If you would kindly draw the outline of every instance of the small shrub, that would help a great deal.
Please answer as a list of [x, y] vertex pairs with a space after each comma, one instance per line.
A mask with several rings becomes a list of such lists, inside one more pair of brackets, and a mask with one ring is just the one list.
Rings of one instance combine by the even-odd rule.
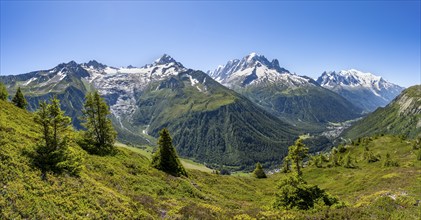
[[307, 210], [313, 208], [317, 202], [319, 208], [323, 203], [325, 207], [326, 206], [331, 206], [336, 203], [338, 203], [338, 199], [327, 194], [324, 190], [320, 189], [317, 185], [308, 185], [300, 176], [296, 175], [292, 175], [282, 180], [281, 181], [278, 187], [279, 190], [276, 194], [275, 202], [273, 204], [273, 208], [278, 209], [284, 209], [288, 210], [292, 209]]
[[260, 179], [261, 178], [267, 178], [267, 177], [260, 163], [258, 162], [256, 165], [256, 167], [254, 171], [253, 172], [253, 176]]
[[387, 153], [386, 156], [385, 161], [383, 163], [383, 167], [398, 167], [399, 165], [397, 161], [391, 159], [391, 157], [389, 153]]
[[231, 172], [228, 170], [224, 168], [220, 170], [219, 173], [221, 175], [231, 175]]
[[345, 153], [347, 150], [347, 148], [342, 145], [339, 145], [338, 148], [339, 153]]
[[364, 160], [368, 162], [369, 163], [371, 163], [376, 162], [380, 160], [380, 155], [376, 154], [375, 156], [374, 153], [372, 151], [371, 152], [367, 146], [366, 145], [363, 155]]

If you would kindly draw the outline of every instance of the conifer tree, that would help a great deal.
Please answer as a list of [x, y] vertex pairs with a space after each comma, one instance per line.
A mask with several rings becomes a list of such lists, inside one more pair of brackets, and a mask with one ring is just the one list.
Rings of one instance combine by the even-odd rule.
[[0, 100], [7, 101], [8, 97], [8, 93], [4, 84], [0, 82]]
[[285, 157], [284, 158], [281, 170], [281, 172], [286, 173], [290, 172], [291, 170], [290, 166], [290, 162], [291, 162], [289, 157], [287, 156]]
[[323, 167], [323, 163], [322, 154], [318, 154], [320, 155], [316, 155], [311, 158], [313, 165], [317, 167], [317, 168], [321, 168]]
[[303, 161], [307, 156], [308, 158], [308, 148], [301, 142], [304, 141], [300, 138], [298, 139], [297, 139], [294, 145], [293, 145], [288, 148], [288, 157], [292, 162], [297, 172], [297, 175], [301, 176], [302, 174], [301, 169]]
[[18, 88], [15, 95], [12, 100], [12, 104], [13, 103], [18, 107], [24, 109], [26, 108], [27, 104], [27, 102], [22, 92], [21, 91], [20, 87], [18, 87]]
[[267, 178], [267, 177], [260, 163], [258, 162], [256, 165], [256, 167], [254, 171], [253, 172], [253, 176], [260, 179], [261, 178]]
[[169, 131], [165, 128], [160, 131], [160, 136], [158, 140], [158, 149], [154, 155], [153, 154], [151, 165], [155, 168], [159, 170], [163, 171], [174, 176], [180, 176], [182, 175], [187, 176], [187, 173], [181, 163], [176, 153], [176, 151], [172, 144], [172, 140], [170, 136]]
[[56, 146], [56, 148], [61, 145], [64, 140], [64, 133], [70, 129], [71, 119], [70, 117], [64, 115], [64, 112], [61, 110], [60, 105], [60, 100], [55, 97], [54, 97], [51, 102], [53, 102], [48, 106], [48, 110], [50, 119], [50, 123], [52, 131], [52, 145]]
[[369, 149], [366, 145], [364, 151], [363, 155], [363, 159], [367, 161], [369, 163], [371, 163], [376, 162], [380, 160], [380, 155], [373, 155], [375, 154], [371, 151]]
[[332, 148], [329, 158], [330, 163], [329, 165], [334, 167], [339, 166], [340, 166], [340, 156], [338, 151], [336, 147]]
[[114, 145], [117, 134], [112, 125], [111, 120], [107, 117], [110, 113], [109, 108], [105, 101], [100, 96], [98, 92], [88, 93], [86, 96], [86, 100], [84, 105], [83, 116], [83, 120], [86, 122], [82, 125], [87, 129], [84, 133], [84, 143], [82, 143], [83, 148], [89, 152], [94, 154], [103, 155], [109, 154], [115, 151]]
[[344, 160], [343, 165], [345, 168], [355, 168], [355, 166], [352, 162], [352, 156], [351, 158], [350, 153], [349, 153], [345, 156]]
[[70, 117], [64, 115], [64, 113], [61, 109], [59, 100], [55, 97], [51, 100], [51, 104], [47, 104], [45, 101], [40, 103], [39, 109], [35, 114], [34, 121], [39, 124], [42, 135], [41, 137], [42, 141], [38, 144], [35, 150], [36, 154], [33, 162], [44, 171], [48, 171], [61, 172], [65, 170], [72, 174], [77, 174], [80, 170], [80, 164], [79, 162], [80, 158], [73, 158], [71, 153], [68, 152], [68, 147], [66, 135], [70, 128], [71, 121]]

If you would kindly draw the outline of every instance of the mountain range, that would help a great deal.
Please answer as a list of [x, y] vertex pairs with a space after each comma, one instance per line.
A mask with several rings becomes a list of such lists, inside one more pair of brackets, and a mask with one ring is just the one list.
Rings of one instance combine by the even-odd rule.
[[82, 64], [71, 62], [59, 65], [49, 70], [32, 72], [27, 74], [12, 76], [2, 76], [0, 80], [5, 83], [11, 94], [18, 87], [22, 88], [30, 105], [30, 110], [35, 110], [40, 101], [55, 95], [62, 100], [62, 107], [68, 115], [72, 116], [75, 127], [80, 127], [80, 118], [85, 94], [95, 88], [105, 98], [110, 107], [113, 122], [118, 132], [120, 141], [141, 144], [153, 144], [155, 139], [162, 128], [166, 127], [170, 130], [178, 152], [182, 156], [187, 157], [216, 166], [222, 164], [241, 169], [248, 165], [252, 166], [257, 161], [273, 164], [279, 163], [287, 151], [287, 148], [299, 134], [296, 128], [265, 111], [237, 93], [219, 84], [203, 72], [187, 69], [166, 54], [153, 63], [139, 68], [131, 67], [119, 68], [109, 67], [94, 61]]
[[[177, 150], [181, 156], [207, 163], [211, 166], [227, 165], [235, 169], [243, 169], [259, 161], [268, 166], [280, 163], [289, 146], [300, 134], [309, 133], [319, 134], [326, 130], [327, 124], [334, 122], [340, 122], [360, 117], [364, 109], [336, 90], [331, 91], [327, 83], [320, 84], [309, 77], [296, 75], [281, 67], [276, 59], [269, 61], [263, 56], [253, 53], [241, 59], [230, 61], [226, 64], [206, 73], [187, 68], [168, 55], [164, 55], [152, 63], [141, 67], [111, 67], [93, 60], [86, 63], [79, 64], [73, 61], [60, 64], [52, 69], [32, 72], [19, 75], [0, 76], [0, 81], [5, 84], [11, 95], [20, 86], [29, 104], [29, 110], [35, 111], [41, 101], [56, 95], [61, 101], [62, 107], [68, 115], [72, 117], [74, 126], [78, 129], [82, 128], [80, 118], [86, 93], [97, 89], [110, 106], [112, 121], [118, 133], [119, 140], [128, 143], [153, 145], [160, 129], [166, 127], [170, 130]], [[384, 97], [392, 97], [397, 87], [389, 86], [382, 89]]]
[[351, 102], [358, 107], [368, 112], [371, 112], [375, 110], [379, 107], [383, 107], [392, 101], [395, 97], [401, 93], [404, 88], [384, 80], [382, 77], [352, 69], [350, 70], [344, 70], [337, 72], [333, 71], [327, 72], [323, 72], [321, 76], [316, 80], [320, 85], [339, 94]]
[[322, 87], [315, 81], [309, 77], [296, 75], [285, 69], [279, 66], [279, 61], [275, 59], [270, 61], [265, 57], [256, 53], [252, 53], [241, 59], [236, 59], [232, 60], [212, 71], [208, 71], [209, 75], [222, 84], [245, 96], [255, 103], [274, 115], [302, 128], [303, 131], [312, 132], [325, 129], [324, 125], [329, 122], [337, 122], [344, 121], [359, 117], [362, 110], [355, 106], [344, 98], [337, 94], [329, 90]]

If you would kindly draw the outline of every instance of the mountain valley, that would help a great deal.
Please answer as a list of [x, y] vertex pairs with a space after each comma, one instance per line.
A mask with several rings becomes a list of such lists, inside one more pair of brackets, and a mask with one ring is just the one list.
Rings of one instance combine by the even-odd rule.
[[[61, 100], [61, 104], [67, 115], [72, 116], [74, 128], [81, 129], [81, 115], [85, 94], [96, 89], [110, 106], [111, 118], [121, 142], [138, 146], [155, 144], [159, 131], [166, 127], [171, 131], [176, 148], [180, 155], [214, 167], [226, 166], [234, 170], [250, 169], [258, 160], [266, 166], [273, 167], [280, 164], [287, 151], [287, 147], [300, 135], [309, 134], [311, 138], [305, 143], [313, 145], [312, 152], [328, 149], [345, 128], [352, 122], [359, 119], [364, 111], [369, 111], [364, 105], [358, 104], [338, 90], [334, 84], [355, 83], [347, 87], [358, 88], [368, 84], [377, 86], [385, 98], [392, 98], [402, 87], [386, 82], [382, 78], [352, 70], [348, 73], [343, 71], [338, 75], [333, 72], [325, 73], [316, 81], [308, 77], [294, 74], [281, 67], [276, 59], [270, 61], [260, 54], [252, 53], [241, 59], [231, 60], [227, 64], [207, 73], [186, 68], [170, 56], [165, 54], [151, 64], [140, 67], [131, 66], [118, 68], [105, 65], [94, 60], [80, 64], [73, 61], [60, 64], [52, 69], [32, 72], [20, 75], [0, 76], [0, 81], [5, 84], [11, 95], [20, 87], [29, 103], [28, 110], [35, 111], [40, 102], [56, 96]], [[379, 107], [382, 103], [377, 103], [377, 97], [367, 96], [367, 102]], [[340, 78], [340, 74], [348, 76]]]

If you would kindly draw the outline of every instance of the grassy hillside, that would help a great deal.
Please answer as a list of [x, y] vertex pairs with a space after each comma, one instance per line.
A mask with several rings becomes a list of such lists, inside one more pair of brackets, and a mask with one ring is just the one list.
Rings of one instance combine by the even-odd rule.
[[[221, 176], [197, 170], [204, 168], [197, 164], [188, 170], [189, 178], [176, 178], [149, 167], [148, 153], [142, 150], [120, 145], [118, 153], [114, 156], [95, 156], [87, 154], [71, 141], [71, 148], [82, 155], [84, 167], [79, 177], [49, 174], [43, 179], [40, 171], [32, 166], [29, 156], [38, 138], [36, 125], [32, 121], [32, 115], [0, 100], [0, 219], [64, 219], [159, 219], [163, 218], [174, 219], [241, 219], [263, 218], [270, 219], [338, 219], [342, 218], [355, 219], [419, 219], [419, 206], [414, 206], [415, 200], [421, 197], [420, 161], [415, 161], [415, 153], [412, 149], [413, 142], [393, 137], [379, 137], [370, 141], [364, 141], [372, 151], [382, 155], [387, 152], [392, 153], [392, 158], [399, 161], [400, 167], [383, 168], [379, 162], [368, 164], [361, 161], [357, 163], [358, 169], [346, 169], [342, 167], [322, 168], [308, 167], [304, 169], [304, 178], [311, 184], [317, 184], [349, 205], [345, 209], [322, 209], [305, 212], [272, 210], [271, 206], [278, 183], [286, 174], [271, 175], [266, 179], [254, 179], [250, 175], [232, 176]], [[357, 158], [364, 146], [354, 146], [349, 151]], [[76, 138], [78, 134], [74, 133], [72, 138]], [[187, 161], [183, 164], [192, 163]]]
[[[328, 161], [322, 166], [325, 168], [318, 168], [311, 166], [305, 169], [304, 178], [337, 196], [343, 201], [355, 208], [352, 212], [362, 212], [357, 215], [361, 219], [419, 219], [421, 216], [421, 208], [419, 202], [421, 195], [421, 161], [416, 161], [416, 154], [418, 150], [413, 149], [414, 140], [404, 140], [395, 136], [375, 136], [377, 137], [363, 138], [359, 144], [344, 146], [347, 150], [343, 153], [339, 154], [341, 158], [345, 158], [348, 153], [356, 168], [346, 168], [342, 166], [328, 168]], [[363, 155], [366, 147], [375, 155], [380, 155], [380, 160], [376, 162], [370, 163], [364, 160]], [[398, 162], [399, 167], [384, 167], [383, 164], [386, 159], [387, 152], [391, 155], [391, 160]]]
[[377, 134], [386, 134], [403, 135], [409, 138], [414, 138], [421, 135], [421, 85], [413, 86], [405, 90], [388, 105], [383, 108], [379, 108], [368, 116], [354, 124], [354, 125], [344, 132], [343, 137], [351, 139], [354, 139], [359, 137], [370, 136]]
[[[32, 115], [7, 103], [0, 101], [0, 135], [1, 139], [0, 164], [0, 195], [0, 218], [68, 218], [110, 218], [114, 219], [135, 218], [157, 218], [166, 216], [172, 218], [192, 215], [198, 217], [203, 216], [207, 218], [227, 216], [233, 216], [246, 210], [254, 210], [270, 201], [276, 180], [261, 181], [249, 177], [245, 178], [240, 178], [229, 176], [219, 176], [205, 172], [197, 171], [198, 165], [192, 169], [188, 169], [189, 178], [176, 178], [149, 167], [149, 159], [134, 149], [128, 149], [120, 147], [117, 155], [101, 157], [87, 154], [76, 145], [72, 144], [73, 149], [83, 154], [84, 162], [84, 168], [79, 178], [63, 175], [48, 174], [47, 180], [41, 179], [41, 172], [32, 166], [27, 152], [32, 151], [38, 138], [36, 131], [37, 127], [32, 121]], [[187, 168], [193, 166], [193, 162], [185, 162], [189, 164]]]

